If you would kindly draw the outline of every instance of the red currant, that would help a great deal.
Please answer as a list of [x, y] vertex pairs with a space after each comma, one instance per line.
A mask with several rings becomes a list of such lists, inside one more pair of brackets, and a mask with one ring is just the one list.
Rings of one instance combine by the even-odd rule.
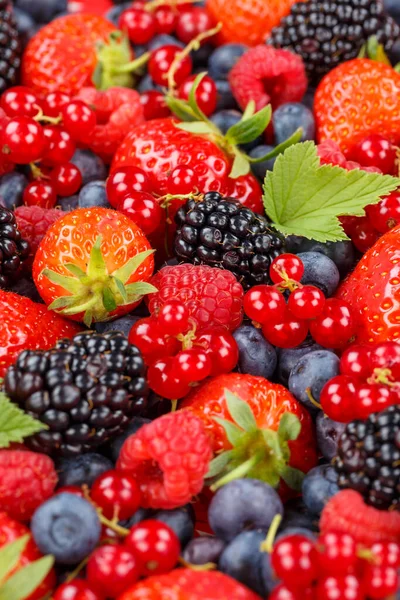
[[314, 592], [313, 588], [309, 587], [305, 589], [293, 589], [282, 583], [276, 586], [268, 597], [268, 600], [314, 600]]
[[61, 113], [63, 107], [71, 101], [70, 95], [60, 91], [55, 91], [48, 94], [45, 98], [43, 102], [43, 111], [46, 116], [54, 117], [58, 117]]
[[370, 349], [364, 346], [358, 345], [352, 345], [343, 352], [340, 361], [340, 370], [342, 374], [349, 375], [362, 379], [366, 379], [371, 373], [370, 358]]
[[[186, 44], [201, 33], [203, 33], [211, 29], [214, 25], [212, 18], [204, 8], [199, 7], [195, 7], [180, 13], [176, 26], [176, 34], [179, 40]], [[207, 41], [211, 39], [210, 37]]]
[[330, 576], [319, 580], [316, 589], [316, 600], [364, 600], [365, 598], [362, 584], [356, 576], [352, 575], [340, 576], [342, 577]]
[[37, 180], [39, 181], [34, 181], [27, 185], [23, 193], [23, 203], [27, 206], [39, 206], [43, 208], [52, 208], [56, 205], [57, 197], [53, 185], [43, 181]]
[[[174, 45], [165, 45], [152, 51], [148, 64], [148, 71], [154, 82], [159, 85], [164, 86], [167, 84], [167, 74], [177, 54], [181, 53], [182, 49], [178, 46]], [[174, 81], [178, 86], [190, 75], [192, 68], [192, 62], [191, 57], [187, 56], [180, 60], [174, 75]]]
[[298, 346], [304, 341], [308, 333], [308, 326], [306, 321], [296, 318], [287, 308], [281, 320], [276, 321], [270, 320], [264, 323], [262, 329], [264, 336], [271, 344], [280, 348], [292, 348]]
[[44, 134], [41, 125], [31, 118], [26, 116], [16, 116], [8, 122], [3, 132], [2, 140], [3, 144], [2, 152], [7, 155], [14, 162], [18, 164], [28, 164], [36, 161], [41, 158], [45, 144]]
[[153, 233], [159, 226], [165, 214], [163, 210], [153, 195], [148, 192], [141, 192], [133, 191], [126, 196], [123, 200], [119, 202], [117, 209], [134, 222], [143, 232], [146, 235]]
[[56, 193], [60, 196], [67, 197], [76, 193], [82, 187], [82, 176], [80, 170], [72, 163], [64, 163], [55, 167], [51, 173], [51, 180]]
[[111, 598], [115, 598], [121, 594], [138, 580], [141, 572], [141, 566], [136, 555], [127, 547], [116, 545], [104, 545], [94, 550], [88, 561], [86, 569], [86, 576], [89, 584], [103, 596]]
[[165, 101], [165, 96], [161, 92], [154, 90], [149, 90], [142, 93], [140, 97], [140, 101], [143, 107], [144, 117], [146, 120], [150, 120], [158, 118], [164, 118], [169, 117], [171, 113]]
[[155, 24], [156, 34], [170, 34], [174, 32], [177, 20], [177, 14], [170, 6], [164, 5], [166, 6], [160, 6], [156, 9], [154, 13]]
[[391, 371], [387, 375], [392, 381], [400, 381], [400, 345], [395, 342], [388, 341], [381, 343], [377, 346], [371, 349], [370, 356], [371, 371], [374, 369], [387, 369]]
[[309, 285], [306, 285], [295, 290], [289, 295], [288, 306], [293, 315], [301, 319], [312, 319], [321, 314], [325, 304], [325, 297], [322, 291], [317, 287]]
[[374, 229], [381, 233], [385, 233], [400, 223], [400, 191], [395, 191], [381, 200], [378, 204], [369, 206], [366, 210], [369, 219]]
[[171, 337], [166, 338], [158, 323], [154, 318], [150, 317], [139, 320], [135, 323], [130, 331], [128, 338], [130, 343], [137, 346], [141, 351], [147, 366], [162, 358], [173, 355], [178, 352], [180, 346], [178, 342], [175, 338]]
[[167, 183], [168, 194], [189, 194], [198, 189], [198, 178], [194, 170], [189, 167], [181, 166], [177, 166], [171, 173], [168, 178]]
[[147, 376], [149, 386], [155, 393], [164, 398], [171, 400], [182, 398], [187, 395], [191, 388], [187, 382], [179, 378], [175, 366], [175, 357], [168, 357], [166, 358], [160, 359], [150, 365]]
[[318, 556], [318, 566], [320, 571], [325, 575], [344, 575], [350, 571], [356, 564], [358, 559], [356, 543], [353, 537], [346, 533], [332, 531], [320, 535], [317, 542]]
[[127, 195], [133, 192], [151, 192], [151, 185], [147, 175], [142, 169], [134, 166], [130, 166], [128, 167], [121, 167], [111, 173], [106, 182], [106, 191], [109, 202], [115, 208], [120, 204]]
[[335, 421], [347, 423], [357, 418], [356, 413], [355, 399], [356, 389], [355, 379], [347, 375], [338, 375], [326, 383], [321, 392], [320, 397], [320, 403], [323, 410], [329, 418]]
[[361, 383], [357, 388], [355, 396], [353, 401], [357, 419], [366, 419], [371, 414], [385, 409], [392, 405], [397, 403], [397, 395], [393, 394], [388, 387], [378, 384]]
[[75, 151], [75, 145], [70, 135], [66, 130], [54, 125], [47, 125], [43, 127], [43, 131], [45, 138], [45, 149], [43, 155], [43, 163], [47, 165], [56, 165], [68, 162], [70, 161]]
[[190, 325], [189, 320], [190, 315], [186, 306], [180, 302], [171, 300], [171, 301], [165, 303], [160, 310], [157, 316], [158, 323], [164, 335], [176, 335], [186, 333], [188, 330]]
[[370, 549], [375, 558], [374, 563], [379, 566], [387, 566], [395, 568], [400, 568], [400, 544], [393, 542], [377, 542], [372, 545]]
[[274, 545], [271, 557], [271, 565], [276, 575], [286, 583], [297, 588], [301, 588], [309, 586], [318, 576], [317, 559], [317, 551], [314, 543], [304, 536], [298, 535], [290, 535], [285, 537]]
[[119, 19], [119, 28], [127, 33], [130, 41], [134, 44], [147, 44], [154, 36], [156, 32], [156, 21], [154, 16], [150, 12], [133, 7], [123, 11]]
[[95, 112], [81, 100], [74, 100], [62, 106], [62, 115], [64, 128], [66, 129], [74, 140], [82, 143], [87, 142], [96, 126], [97, 121]]
[[80, 579], [74, 579], [74, 580], [60, 585], [52, 596], [53, 600], [103, 600], [103, 595], [99, 595], [90, 585], [87, 581]]
[[40, 105], [38, 97], [31, 89], [23, 86], [15, 86], [7, 90], [1, 95], [0, 102], [0, 106], [9, 117], [21, 116], [34, 117], [38, 114]]
[[175, 358], [173, 368], [175, 373], [179, 380], [188, 383], [201, 381], [210, 375], [212, 368], [212, 363], [208, 354], [201, 348], [194, 347], [190, 349], [179, 352]]
[[330, 348], [341, 348], [347, 345], [355, 332], [355, 321], [350, 306], [344, 301], [334, 298], [330, 298], [326, 300], [322, 313], [314, 320], [310, 322], [310, 332], [314, 340], [323, 347]]
[[399, 576], [395, 568], [386, 566], [382, 566], [367, 565], [364, 571], [363, 580], [366, 595], [372, 600], [382, 600], [395, 595], [399, 588]]
[[54, 495], [57, 495], [63, 493], [70, 493], [78, 496], [84, 498], [84, 494], [82, 488], [78, 486], [71, 485], [67, 485], [59, 488], [55, 490]]
[[284, 297], [281, 292], [272, 286], [262, 285], [258, 285], [253, 287], [245, 294], [243, 304], [244, 311], [250, 319], [258, 323], [264, 323], [268, 321], [278, 322], [282, 320], [286, 312], [286, 305]]
[[91, 498], [95, 504], [99, 506], [106, 517], [110, 519], [117, 517], [121, 520], [127, 519], [133, 515], [138, 509], [140, 505], [140, 491], [136, 480], [128, 473], [112, 470], [105, 472], [96, 479], [91, 489]]
[[355, 225], [352, 230], [351, 235], [352, 242], [361, 253], [365, 253], [368, 249], [372, 247], [379, 238], [379, 234], [374, 228], [370, 222], [366, 217], [359, 217]]
[[196, 344], [202, 347], [209, 355], [211, 359], [212, 367], [210, 375], [213, 376], [231, 372], [237, 364], [239, 357], [239, 351], [237, 343], [232, 334], [224, 329], [218, 331], [204, 331], [196, 340]]
[[304, 272], [304, 266], [300, 258], [299, 259], [295, 254], [283, 254], [275, 258], [272, 262], [270, 268], [270, 276], [272, 281], [277, 284], [284, 282], [286, 278], [296, 281], [300, 281]]
[[[207, 117], [214, 113], [217, 105], [217, 89], [214, 81], [208, 76], [204, 76], [197, 88], [195, 94], [195, 98], [199, 108]], [[192, 75], [181, 84], [178, 90], [178, 96], [187, 101], [197, 75]]]
[[395, 170], [396, 154], [396, 149], [387, 138], [379, 134], [371, 134], [356, 145], [352, 152], [351, 159], [366, 167], [376, 167], [386, 174], [394, 174]]
[[129, 534], [125, 539], [125, 545], [132, 550], [139, 560], [142, 566], [142, 575], [148, 576], [153, 575], [158, 575], [169, 572], [174, 568], [178, 561], [180, 552], [180, 543], [174, 531], [167, 525], [160, 521], [149, 519], [140, 522], [132, 527]]

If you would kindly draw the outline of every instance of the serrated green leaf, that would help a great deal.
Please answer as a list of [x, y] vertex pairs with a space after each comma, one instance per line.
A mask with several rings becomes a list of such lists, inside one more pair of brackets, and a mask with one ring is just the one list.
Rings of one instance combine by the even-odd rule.
[[280, 420], [278, 430], [278, 435], [281, 440], [286, 441], [292, 441], [297, 439], [301, 431], [301, 424], [299, 418], [292, 413], [288, 412], [283, 414]]
[[22, 443], [24, 439], [47, 428], [48, 427], [38, 420], [33, 418], [28, 415], [15, 404], [11, 402], [3, 392], [0, 392], [0, 448], [7, 448], [13, 442]]
[[224, 392], [227, 406], [229, 413], [235, 424], [245, 431], [249, 431], [257, 429], [257, 423], [249, 405], [238, 396], [234, 394], [229, 390], [225, 388]]
[[236, 446], [242, 437], [244, 433], [244, 431], [238, 427], [233, 423], [224, 419], [217, 417], [213, 417], [213, 420], [217, 422], [224, 430], [228, 439], [232, 446]]
[[200, 135], [203, 134], [213, 134], [214, 130], [211, 126], [204, 122], [200, 121], [196, 121], [194, 122], [185, 122], [177, 124], [176, 127], [180, 129], [191, 133]]
[[302, 483], [304, 478], [304, 473], [298, 469], [288, 466], [290, 465], [284, 465], [280, 471], [280, 476], [290, 488], [296, 491], [301, 491], [302, 487]]
[[33, 562], [18, 570], [17, 572], [4, 582], [0, 588], [0, 600], [24, 600], [40, 585], [51, 569], [54, 563], [54, 558], [51, 556], [46, 556]]
[[290, 147], [277, 158], [272, 172], [267, 172], [264, 185], [264, 203], [266, 212], [276, 228], [285, 235], [294, 234], [321, 242], [345, 240], [347, 238], [338, 219], [342, 215], [363, 216], [365, 206], [379, 202], [380, 198], [400, 186], [400, 179], [386, 175], [371, 173], [357, 169], [350, 171], [331, 165], [320, 165], [316, 147], [313, 142], [305, 142]]
[[263, 133], [267, 127], [271, 119], [272, 113], [271, 105], [268, 105], [250, 117], [243, 120], [243, 118], [237, 123], [229, 128], [225, 136], [226, 140], [230, 143], [235, 144], [245, 144], [253, 141]]
[[209, 466], [209, 470], [205, 477], [208, 479], [213, 478], [220, 474], [228, 464], [233, 454], [233, 451], [227, 451], [222, 453], [217, 456], [210, 462]]
[[0, 548], [0, 586], [8, 574], [15, 568], [18, 563], [21, 554], [25, 548], [31, 535], [27, 534], [11, 542]]
[[229, 172], [229, 177], [235, 179], [244, 175], [248, 174], [250, 171], [250, 164], [248, 159], [246, 155], [241, 152], [238, 148], [232, 147], [234, 154], [234, 158], [230, 173]]

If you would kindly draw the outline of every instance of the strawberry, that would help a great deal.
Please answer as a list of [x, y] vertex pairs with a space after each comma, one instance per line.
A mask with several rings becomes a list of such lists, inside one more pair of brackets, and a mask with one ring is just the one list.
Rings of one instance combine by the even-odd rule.
[[129, 219], [119, 212], [103, 208], [95, 207], [86, 209], [80, 209], [67, 213], [50, 227], [38, 248], [33, 265], [33, 277], [39, 293], [50, 308], [74, 320], [84, 321], [88, 327], [93, 321], [106, 320], [130, 312], [141, 300], [144, 295], [157, 289], [147, 283], [153, 273], [154, 263], [149, 242], [140, 229]]
[[347, 301], [351, 306], [357, 316], [356, 340], [360, 343], [391, 341], [398, 341], [400, 334], [399, 306], [400, 296], [400, 264], [399, 260], [400, 226], [397, 226], [382, 236], [363, 256], [354, 270], [343, 283], [337, 293], [337, 297]]
[[14, 362], [21, 351], [28, 349], [50, 349], [62, 337], [70, 338], [80, 331], [80, 326], [63, 319], [53, 312], [48, 311], [44, 305], [36, 303], [27, 298], [13, 293], [0, 290], [0, 377], [3, 377], [8, 366]]
[[[29, 533], [29, 529], [24, 525], [13, 519], [5, 512], [0, 512], [0, 548], [13, 541]], [[31, 537], [21, 555], [17, 565], [8, 575], [8, 577], [20, 569], [42, 557], [40, 551]], [[54, 589], [56, 582], [56, 575], [54, 569], [52, 569], [37, 589], [24, 600], [41, 600], [49, 594]]]
[[134, 90], [125, 88], [113, 87], [105, 91], [99, 91], [92, 87], [84, 87], [78, 92], [77, 97], [87, 103], [96, 112], [97, 124], [91, 136], [89, 147], [93, 152], [102, 157], [105, 162], [110, 163], [114, 154], [126, 135], [132, 127], [141, 123], [144, 121], [144, 114], [139, 93]]
[[329, 139], [337, 142], [346, 155], [360, 141], [370, 134], [378, 133], [389, 139], [395, 145], [400, 144], [400, 74], [388, 65], [367, 59], [354, 59], [340, 65], [328, 73], [319, 85], [315, 96], [314, 111], [316, 119], [318, 140], [323, 141]]

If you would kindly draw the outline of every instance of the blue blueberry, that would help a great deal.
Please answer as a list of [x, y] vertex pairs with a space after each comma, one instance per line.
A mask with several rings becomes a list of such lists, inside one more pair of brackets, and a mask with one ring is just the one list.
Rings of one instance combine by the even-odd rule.
[[234, 480], [219, 489], [212, 499], [208, 511], [209, 524], [217, 536], [223, 540], [229, 542], [245, 529], [259, 529], [268, 530], [275, 515], [283, 513], [283, 505], [276, 491], [269, 485], [259, 480], [248, 478]]
[[282, 143], [295, 133], [298, 128], [302, 126], [303, 132], [301, 141], [313, 140], [315, 136], [315, 122], [312, 111], [304, 105], [300, 103], [288, 103], [280, 106], [273, 112], [272, 121], [274, 129], [275, 141], [277, 145]]
[[201, 45], [199, 49], [191, 52], [190, 55], [195, 69], [201, 67], [202, 67], [202, 71], [207, 70], [207, 66], [209, 58], [211, 54], [214, 50], [214, 46], [208, 43], [204, 43], [206, 44]]
[[22, 198], [24, 189], [28, 184], [27, 178], [22, 173], [14, 172], [3, 175], [0, 179], [0, 204], [5, 208], [12, 210], [16, 207], [20, 206], [23, 202]]
[[303, 252], [298, 254], [304, 265], [304, 273], [300, 283], [314, 285], [322, 290], [326, 297], [332, 296], [336, 290], [340, 280], [340, 276], [339, 271], [334, 262], [328, 257], [318, 252]]
[[355, 254], [354, 247], [351, 241], [328, 242], [324, 243], [298, 236], [291, 235], [286, 238], [286, 248], [288, 252], [297, 254], [303, 252], [318, 252], [329, 257], [336, 265], [342, 278], [353, 268], [355, 261]]
[[14, 7], [13, 12], [16, 23], [19, 36], [21, 42], [23, 47], [25, 47], [27, 43], [31, 38], [36, 33], [37, 29], [36, 23], [30, 14], [24, 11]]
[[215, 83], [217, 91], [217, 102], [216, 111], [220, 111], [226, 109], [237, 109], [238, 106], [232, 92], [229, 82], [225, 80], [215, 80]]
[[336, 456], [339, 439], [345, 429], [346, 424], [335, 421], [331, 419], [327, 416], [320, 412], [317, 417], [316, 422], [316, 434], [318, 447], [324, 458], [330, 461]]
[[315, 401], [319, 402], [322, 389], [329, 380], [339, 374], [339, 367], [340, 361], [336, 354], [328, 350], [322, 350], [315, 350], [302, 356], [292, 369], [289, 376], [288, 387], [291, 393], [308, 409], [315, 412], [317, 409], [310, 400], [307, 393], [308, 389]]
[[275, 349], [265, 338], [260, 330], [251, 325], [241, 325], [233, 334], [239, 349], [239, 355], [238, 368], [239, 372], [269, 378], [273, 375], [277, 364], [277, 357]]
[[160, 34], [152, 38], [152, 39], [148, 44], [148, 50], [153, 51], [163, 46], [168, 45], [174, 45], [183, 48], [184, 44], [174, 37], [168, 34]]
[[[276, 160], [276, 157], [264, 161], [259, 163], [251, 163], [251, 168], [254, 175], [262, 182], [264, 181], [265, 177], [267, 171], [272, 171]], [[259, 145], [254, 148], [250, 151], [249, 156], [253, 158], [260, 158], [271, 152], [275, 147], [268, 145]]]
[[187, 562], [194, 565], [203, 565], [207, 563], [218, 563], [219, 558], [226, 545], [223, 541], [215, 537], [207, 536], [192, 539], [186, 546], [182, 554], [183, 559]]
[[260, 546], [265, 539], [267, 531], [244, 531], [235, 537], [228, 545], [221, 554], [218, 565], [220, 571], [230, 576], [263, 597], [267, 595], [261, 566], [265, 559], [265, 553], [260, 550]]
[[93, 181], [83, 186], [79, 194], [78, 201], [79, 208], [85, 208], [98, 207], [111, 208], [111, 205], [109, 204], [106, 192], [105, 181]]
[[136, 89], [141, 94], [147, 91], [156, 90], [161, 91], [162, 87], [156, 84], [153, 80], [149, 74], [145, 74], [140, 81]]
[[145, 54], [148, 50], [148, 48], [144, 45], [134, 45], [133, 48], [135, 59], [136, 59]]
[[384, 7], [387, 13], [400, 25], [400, 5], [398, 1], [399, 0], [383, 0]]
[[284, 538], [288, 536], [297, 535], [308, 538], [312, 541], [316, 540], [317, 536], [316, 532], [313, 531], [308, 528], [303, 527], [299, 526], [295, 526], [291, 527], [287, 527], [276, 535], [275, 541], [279, 541]]
[[[388, 55], [391, 62], [391, 64], [395, 65], [399, 63], [400, 61], [400, 37], [395, 43], [392, 48], [389, 52]], [[399, 18], [399, 26], [400, 24], [400, 16]], [[399, 9], [400, 11], [400, 6]]]
[[279, 529], [278, 535], [277, 537], [283, 534], [288, 535], [288, 532], [293, 531], [293, 529], [299, 529], [313, 533], [318, 532], [318, 520], [313, 513], [311, 513], [304, 503], [302, 498], [295, 498], [286, 502], [284, 516]]
[[112, 23], [118, 28], [118, 24], [119, 18], [124, 10], [131, 7], [132, 3], [130, 2], [122, 2], [122, 3], [112, 7], [105, 13], [104, 17]]
[[147, 519], [152, 519], [155, 511], [151, 509], [140, 508], [135, 512], [133, 516], [126, 520], [119, 522], [122, 526], [128, 529], [140, 522]]
[[195, 518], [194, 510], [191, 504], [186, 504], [185, 506], [172, 510], [160, 510], [155, 512], [152, 518], [163, 522], [171, 528], [176, 534], [180, 542], [182, 550], [186, 546], [189, 541], [193, 538]]
[[118, 331], [122, 333], [127, 337], [133, 325], [142, 317], [134, 315], [126, 315], [113, 321], [105, 322], [99, 322], [95, 324], [95, 329], [100, 333], [104, 333], [110, 331]]
[[327, 502], [331, 498], [339, 491], [338, 480], [338, 475], [336, 471], [330, 464], [317, 466], [310, 470], [305, 477], [302, 484], [302, 495], [304, 503], [310, 511], [316, 515], [319, 515]]
[[55, 561], [62, 564], [77, 564], [89, 555], [94, 549], [99, 541], [101, 533], [101, 524], [97, 513], [93, 505], [86, 500], [76, 495], [68, 493], [62, 493], [52, 497], [41, 505], [35, 512], [31, 521], [31, 530], [33, 538], [40, 550], [44, 554], [51, 554], [55, 557]]
[[93, 181], [102, 180], [104, 181], [107, 177], [108, 173], [107, 167], [101, 158], [89, 150], [76, 150], [71, 160], [71, 162], [79, 168], [82, 176], [82, 184], [83, 186]]
[[[222, 110], [214, 113], [210, 120], [220, 129], [223, 134], [227, 132], [230, 127], [234, 125], [240, 121], [242, 117], [242, 114], [239, 110]], [[261, 143], [261, 136], [251, 142], [240, 145], [247, 153], [253, 148]]]
[[113, 468], [113, 464], [108, 458], [96, 453], [89, 453], [78, 456], [59, 459], [57, 463], [58, 485], [60, 487], [72, 485], [73, 486], [80, 486], [85, 484], [91, 487], [95, 480], [103, 473]]
[[301, 357], [315, 350], [323, 349], [322, 347], [315, 343], [311, 338], [307, 338], [302, 344], [295, 348], [281, 349], [279, 352], [277, 374], [280, 382], [286, 386], [287, 386], [291, 370]]
[[36, 22], [43, 23], [48, 23], [58, 15], [67, 11], [67, 0], [33, 0], [15, 0], [15, 6], [21, 10], [29, 14]]
[[316, 90], [315, 88], [309, 87], [306, 92], [301, 102], [311, 111], [313, 111], [314, 107], [314, 103]]
[[65, 212], [69, 212], [78, 208], [79, 208], [79, 195], [72, 195], [74, 196], [64, 197], [59, 197], [57, 200], [57, 206], [61, 208], [61, 210]]
[[272, 567], [271, 562], [271, 554], [267, 552], [264, 552], [263, 559], [260, 564], [260, 574], [262, 578], [264, 589], [267, 591], [264, 597], [268, 597], [272, 592], [276, 586], [281, 582], [276, 576]]
[[241, 44], [227, 44], [217, 47], [209, 58], [208, 67], [208, 73], [211, 78], [218, 80], [227, 80], [230, 71], [244, 53], [248, 50], [248, 46]]

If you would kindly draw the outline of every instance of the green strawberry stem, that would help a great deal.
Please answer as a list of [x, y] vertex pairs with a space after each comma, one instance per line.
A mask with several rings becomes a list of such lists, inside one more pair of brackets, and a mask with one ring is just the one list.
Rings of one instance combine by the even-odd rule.
[[260, 546], [260, 551], [270, 553], [272, 553], [274, 543], [276, 535], [282, 520], [282, 516], [280, 514], [276, 514], [273, 519], [269, 528], [268, 533], [264, 542]]
[[358, 58], [368, 58], [376, 62], [379, 62], [391, 66], [391, 63], [386, 53], [383, 45], [379, 43], [378, 38], [374, 35], [369, 37], [366, 43], [362, 47], [358, 55]]
[[128, 37], [122, 31], [116, 31], [110, 34], [108, 41], [99, 43], [97, 47], [97, 65], [92, 78], [93, 83], [98, 90], [106, 90], [112, 87], [124, 87], [133, 88], [135, 81], [134, 74], [142, 69], [149, 59], [150, 53], [146, 53], [134, 60], [131, 60], [132, 53]]
[[242, 478], [246, 476], [251, 470], [254, 467], [259, 463], [262, 458], [262, 454], [256, 454], [222, 477], [216, 482], [210, 486], [210, 490], [214, 492], [223, 486], [227, 484], [236, 479]]

